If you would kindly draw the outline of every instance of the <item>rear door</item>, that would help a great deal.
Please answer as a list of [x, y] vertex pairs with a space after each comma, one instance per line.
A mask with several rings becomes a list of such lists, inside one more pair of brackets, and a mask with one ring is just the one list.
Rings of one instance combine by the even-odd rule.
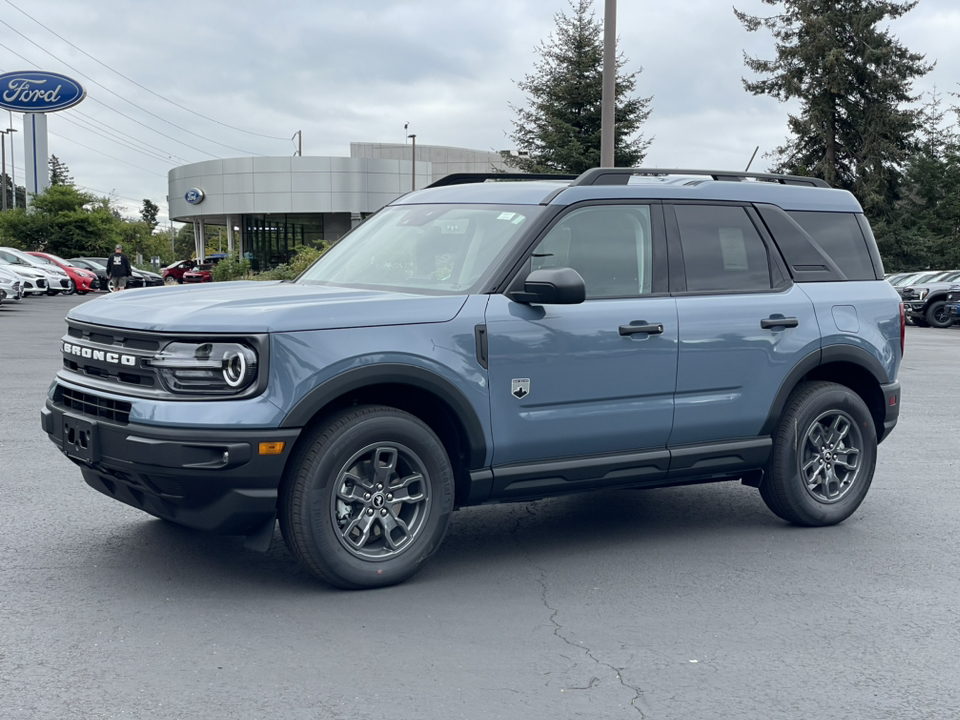
[[[745, 205], [679, 203], [665, 207], [672, 270], [682, 268], [675, 276], [686, 288], [675, 293], [679, 323], [679, 356], [674, 426], [669, 441], [670, 448], [757, 437], [766, 421], [778, 391], [792, 369], [807, 355], [819, 352], [821, 335], [812, 301], [789, 278], [782, 261], [754, 209]], [[674, 469], [683, 463], [679, 452]]]

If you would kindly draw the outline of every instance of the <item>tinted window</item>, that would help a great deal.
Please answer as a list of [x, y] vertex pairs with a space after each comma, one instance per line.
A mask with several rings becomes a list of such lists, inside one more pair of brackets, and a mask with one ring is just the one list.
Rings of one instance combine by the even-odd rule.
[[743, 207], [678, 205], [675, 209], [680, 231], [688, 291], [736, 291], [767, 290], [772, 288], [766, 247]]
[[849, 280], [876, 280], [875, 273], [864, 237], [855, 214], [847, 213], [803, 212], [789, 212], [788, 214], [814, 239], [836, 264]]
[[578, 209], [563, 217], [548, 233], [533, 252], [532, 269], [551, 267], [569, 267], [577, 271], [584, 280], [587, 299], [622, 297], [633, 297], [651, 292], [653, 276], [650, 210], [647, 206], [603, 206]]

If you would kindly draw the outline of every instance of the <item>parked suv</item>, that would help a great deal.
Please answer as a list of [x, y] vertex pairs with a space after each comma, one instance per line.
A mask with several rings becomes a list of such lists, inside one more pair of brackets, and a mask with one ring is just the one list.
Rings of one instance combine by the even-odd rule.
[[903, 309], [883, 270], [871, 230], [853, 196], [811, 178], [705, 171], [594, 169], [571, 181], [482, 182], [456, 175], [400, 198], [349, 233], [294, 282], [235, 282], [111, 295], [71, 309], [62, 343], [63, 362], [42, 411], [42, 427], [98, 491], [150, 514], [199, 529], [245, 535], [247, 547], [268, 548], [277, 520], [289, 549], [314, 576], [346, 589], [398, 583], [412, 575], [440, 545], [454, 509], [491, 502], [523, 501], [602, 488], [648, 488], [736, 479], [756, 489], [775, 515], [802, 526], [833, 525], [852, 515], [869, 491], [880, 443], [897, 425], [904, 332]]

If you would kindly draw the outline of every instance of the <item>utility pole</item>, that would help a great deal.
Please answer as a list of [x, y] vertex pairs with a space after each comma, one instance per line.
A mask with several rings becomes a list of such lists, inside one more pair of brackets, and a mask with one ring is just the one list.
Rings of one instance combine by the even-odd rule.
[[7, 212], [7, 194], [6, 190], [7, 186], [6, 171], [6, 139], [7, 131], [0, 131], [0, 155], [2, 155], [2, 162], [0, 162], [0, 187], [0, 195], [2, 195], [2, 203], [0, 203], [0, 211]]
[[616, 0], [605, 0], [604, 38], [602, 87], [601, 128], [601, 167], [614, 167], [615, 125], [616, 63]]
[[411, 134], [406, 136], [412, 140], [412, 150], [411, 173], [412, 182], [411, 187], [412, 191], [416, 190], [416, 140], [417, 134]]

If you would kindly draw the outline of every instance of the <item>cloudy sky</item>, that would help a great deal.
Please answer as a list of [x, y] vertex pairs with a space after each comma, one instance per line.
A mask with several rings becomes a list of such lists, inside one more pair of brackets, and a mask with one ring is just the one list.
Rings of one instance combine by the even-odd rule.
[[[135, 216], [144, 197], [161, 205], [161, 220], [166, 220], [166, 171], [177, 165], [222, 157], [293, 154], [293, 133], [302, 129], [304, 155], [348, 155], [350, 141], [403, 142], [405, 122], [421, 143], [496, 150], [509, 148], [513, 105], [525, 102], [514, 82], [533, 70], [537, 43], [550, 36], [556, 12], [569, 9], [567, 0], [288, 0], [278, 3], [253, 0], [0, 0], [0, 72], [40, 68], [69, 75], [85, 86], [89, 95], [79, 107], [49, 115], [50, 150], [68, 165], [77, 184], [98, 194], [112, 194]], [[746, 33], [733, 15], [732, 7], [756, 14], [771, 14], [759, 0], [619, 0], [618, 23], [619, 47], [633, 69], [643, 68], [636, 92], [654, 96], [652, 115], [642, 132], [653, 139], [646, 166], [743, 169], [756, 145], [765, 153], [784, 140], [788, 108], [770, 98], [749, 96], [742, 88], [743, 52], [770, 58], [772, 43], [767, 33]], [[960, 1], [921, 0], [917, 8], [893, 24], [892, 30], [910, 49], [938, 62], [935, 70], [916, 84], [916, 91], [960, 91]], [[15, 151], [18, 183], [23, 181], [22, 133]], [[12, 115], [13, 128], [22, 129], [21, 116]], [[597, 16], [602, 17], [604, 0], [595, 0]], [[761, 158], [752, 169], [765, 169]]]

